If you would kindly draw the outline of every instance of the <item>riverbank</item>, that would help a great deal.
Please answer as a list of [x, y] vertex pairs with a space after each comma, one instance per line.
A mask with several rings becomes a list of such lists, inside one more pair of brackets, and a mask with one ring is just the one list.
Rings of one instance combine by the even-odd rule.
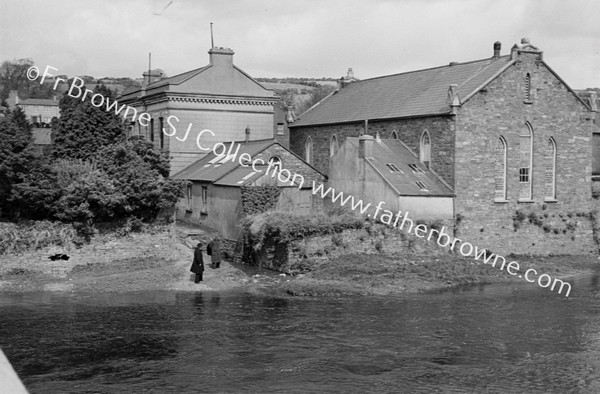
[[[523, 280], [485, 264], [455, 254], [433, 257], [418, 255], [387, 256], [379, 254], [353, 254], [339, 257], [318, 266], [309, 273], [299, 276], [296, 280], [284, 283], [280, 287], [283, 291], [296, 296], [378, 295], [421, 292], [450, 288], [462, 285], [499, 283], [504, 282], [523, 282]], [[539, 275], [545, 273], [564, 280], [600, 270], [598, 256], [584, 255], [582, 256], [516, 256], [510, 260], [519, 261], [523, 270], [530, 268], [536, 269]]]
[[[95, 237], [91, 243], [79, 248], [65, 249], [50, 247], [31, 252], [0, 256], [0, 291], [120, 292], [154, 290], [195, 291], [221, 291], [239, 288], [254, 289], [265, 289], [297, 296], [381, 295], [419, 292], [454, 287], [459, 285], [522, 281], [490, 266], [452, 254], [437, 256], [413, 255], [389, 256], [381, 254], [357, 254], [341, 256], [314, 267], [311, 272], [293, 277], [272, 271], [224, 261], [219, 269], [211, 269], [206, 254], [204, 280], [200, 285], [193, 282], [193, 274], [189, 272], [195, 240], [187, 236], [190, 232], [167, 228], [142, 233], [133, 233], [124, 237], [105, 235]], [[539, 274], [545, 273], [561, 279], [592, 273], [600, 267], [597, 256], [514, 257], [524, 269], [535, 268]], [[48, 257], [57, 253], [69, 255], [69, 259], [51, 261]], [[210, 234], [199, 230], [194, 237], [206, 240], [210, 239]]]

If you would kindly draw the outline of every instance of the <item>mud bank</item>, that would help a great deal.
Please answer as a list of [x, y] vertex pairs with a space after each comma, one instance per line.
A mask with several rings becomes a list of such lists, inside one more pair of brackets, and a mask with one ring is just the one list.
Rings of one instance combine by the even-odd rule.
[[[261, 290], [298, 296], [381, 295], [420, 292], [469, 284], [494, 283], [519, 280], [503, 271], [453, 255], [431, 257], [419, 255], [388, 256], [381, 254], [356, 254], [338, 257], [313, 268], [311, 272], [293, 277], [269, 270], [224, 261], [219, 269], [210, 268], [210, 258], [205, 255], [204, 282], [195, 285], [190, 269], [194, 239], [187, 237], [185, 233], [171, 229], [152, 233], [134, 234], [124, 237], [100, 236], [81, 248], [69, 250], [53, 247], [17, 255], [0, 255], [0, 291], [124, 292], [150, 290], [197, 291], [219, 291], [237, 289]], [[597, 256], [516, 257], [523, 268], [535, 268], [538, 272], [562, 279], [594, 272], [599, 266]], [[57, 253], [66, 253], [70, 259], [51, 261], [48, 257]], [[200, 232], [197, 237], [209, 238], [210, 234]]]

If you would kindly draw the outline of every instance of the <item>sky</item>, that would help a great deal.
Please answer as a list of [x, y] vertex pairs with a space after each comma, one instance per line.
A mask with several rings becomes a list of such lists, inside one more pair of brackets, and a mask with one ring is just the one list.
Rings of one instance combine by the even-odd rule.
[[57, 74], [139, 78], [148, 67], [148, 53], [152, 52], [152, 68], [160, 68], [171, 76], [208, 64], [208, 51], [211, 46], [210, 22], [213, 26], [214, 45], [235, 50], [234, 63], [252, 77], [324, 77], [341, 78], [351, 66], [356, 77], [362, 79], [448, 64], [453, 61], [462, 62], [492, 57], [494, 41], [502, 42], [502, 54], [508, 54], [511, 47], [525, 37], [544, 52], [544, 60], [574, 89], [600, 87], [600, 0], [230, 0], [0, 0], [0, 61], [29, 57], [41, 68], [49, 65], [58, 69]]

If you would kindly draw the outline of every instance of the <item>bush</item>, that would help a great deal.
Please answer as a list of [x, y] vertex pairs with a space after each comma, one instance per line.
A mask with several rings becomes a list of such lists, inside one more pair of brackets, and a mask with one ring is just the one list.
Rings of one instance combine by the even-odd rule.
[[79, 242], [78, 236], [75, 228], [68, 224], [56, 223], [48, 221], [38, 221], [18, 224], [12, 223], [0, 223], [0, 255], [11, 253], [16, 254], [31, 250], [36, 250], [51, 246], [60, 246], [68, 248], [72, 245]]

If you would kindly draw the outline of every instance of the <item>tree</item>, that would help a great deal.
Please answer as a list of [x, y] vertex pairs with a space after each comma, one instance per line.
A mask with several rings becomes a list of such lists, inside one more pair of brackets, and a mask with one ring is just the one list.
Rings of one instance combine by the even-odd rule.
[[32, 137], [31, 126], [27, 121], [25, 116], [21, 109], [9, 112], [6, 118], [0, 121], [0, 159], [0, 214], [5, 214], [10, 211], [10, 202], [9, 198], [14, 185], [22, 181], [31, 168], [35, 161], [35, 156], [32, 144]]
[[[123, 119], [117, 115], [105, 110], [106, 106], [94, 107], [91, 103], [89, 95], [84, 101], [78, 98], [74, 98], [65, 94], [59, 103], [61, 117], [52, 124], [53, 142], [53, 150], [52, 154], [54, 158], [65, 158], [89, 160], [93, 160], [98, 150], [115, 143], [123, 141], [125, 137], [125, 129]], [[114, 100], [113, 94], [106, 86], [100, 85], [95, 89], [95, 93], [102, 94], [106, 103], [106, 99]]]
[[296, 114], [301, 114], [322, 100], [334, 91], [335, 87], [328, 85], [319, 85], [317, 88], [313, 89], [310, 95], [310, 99], [300, 104], [296, 110]]
[[126, 196], [126, 203], [121, 214], [148, 220], [154, 219], [161, 210], [173, 208], [179, 198], [183, 197], [183, 182], [167, 178], [169, 173], [169, 160], [167, 156], [154, 148], [152, 143], [146, 141], [140, 137], [132, 137], [128, 141], [106, 147], [99, 152], [97, 162], [98, 169], [103, 171], [113, 179], [117, 188]]
[[32, 97], [41, 98], [50, 98], [55, 93], [51, 82], [45, 82], [41, 85], [38, 80], [31, 81], [27, 76], [27, 71], [35, 63], [30, 59], [24, 58], [22, 59], [16, 59], [12, 61], [4, 61], [0, 66], [0, 101], [8, 98], [10, 91], [14, 90], [18, 92], [19, 97], [23, 99]]

